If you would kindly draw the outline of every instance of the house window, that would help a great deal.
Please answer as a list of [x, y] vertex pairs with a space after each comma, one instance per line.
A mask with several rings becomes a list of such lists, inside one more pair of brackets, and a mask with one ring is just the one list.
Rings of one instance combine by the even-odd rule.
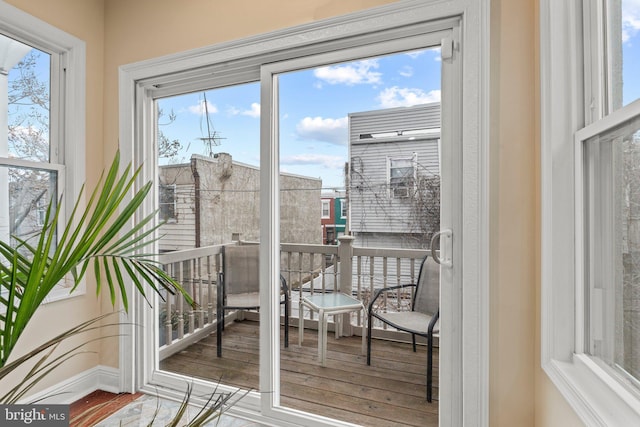
[[160, 220], [170, 222], [177, 222], [176, 201], [176, 185], [162, 185], [162, 183], [159, 187], [159, 200]]
[[348, 208], [347, 204], [346, 199], [338, 199], [340, 200], [341, 214], [341, 218], [343, 219], [347, 217], [348, 212]]
[[321, 203], [321, 217], [322, 219], [326, 219], [330, 218], [330, 201], [328, 200], [322, 200]]
[[[0, 130], [0, 240], [16, 245], [19, 240], [30, 240], [44, 227], [46, 211], [50, 203], [54, 209], [61, 200], [60, 224], [64, 224], [78, 196], [85, 177], [84, 171], [85, 157], [85, 46], [83, 42], [7, 4], [0, 2], [0, 121], [5, 127]], [[52, 299], [65, 298], [70, 292], [61, 289]]]
[[588, 127], [579, 133], [578, 150], [583, 150], [584, 168], [582, 190], [584, 196], [582, 205], [584, 232], [584, 250], [582, 254], [584, 274], [586, 353], [604, 362], [615, 373], [628, 379], [628, 383], [637, 386], [640, 382], [640, 168], [640, 108], [635, 108], [635, 115], [628, 120], [620, 113], [608, 117], [606, 130], [590, 135]]
[[[3, 64], [0, 82], [3, 88], [2, 113], [7, 119], [7, 130], [0, 143], [0, 164], [4, 167], [0, 168], [0, 197], [5, 200], [2, 215], [2, 240], [10, 239], [13, 245], [17, 244], [16, 239], [23, 239], [31, 237], [43, 227], [43, 216], [39, 215], [39, 210], [44, 204], [57, 199], [58, 193], [55, 185], [58, 173], [64, 167], [58, 157], [57, 140], [52, 138], [51, 107], [52, 82], [52, 55], [6, 35], [0, 33], [0, 45], [5, 53], [1, 59]], [[24, 162], [25, 168], [11, 163], [14, 159]]]
[[417, 155], [414, 153], [412, 157], [406, 158], [389, 158], [388, 164], [389, 166], [389, 182], [390, 196], [393, 198], [409, 198], [413, 193], [415, 182], [416, 167]]
[[[565, 8], [557, 2], [546, 0], [541, 2], [542, 144], [542, 366], [586, 425], [640, 425], [640, 364], [638, 298], [640, 292], [638, 250], [640, 239], [638, 234], [640, 162], [640, 95], [638, 74], [630, 71], [638, 54], [634, 46], [640, 45], [640, 32], [633, 23], [640, 19], [640, 9], [625, 0], [575, 2]], [[579, 38], [570, 35], [577, 27], [583, 30]], [[575, 70], [581, 70], [580, 78], [576, 79]]]

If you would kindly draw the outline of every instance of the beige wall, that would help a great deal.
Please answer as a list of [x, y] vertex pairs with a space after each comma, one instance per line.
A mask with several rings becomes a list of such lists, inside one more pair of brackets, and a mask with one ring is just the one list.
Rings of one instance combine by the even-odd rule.
[[[95, 182], [98, 176], [88, 172], [102, 169], [104, 163], [102, 158], [103, 132], [103, 53], [104, 45], [103, 4], [102, 0], [75, 1], [71, 0], [7, 0], [6, 2], [85, 41], [87, 48], [87, 103], [86, 122], [87, 158], [88, 183]], [[37, 344], [94, 316], [101, 311], [94, 292], [90, 291], [87, 295], [83, 295], [66, 300], [45, 305], [37, 313], [34, 320], [24, 333], [16, 352], [32, 348]], [[86, 354], [76, 358], [66, 366], [66, 370], [58, 370], [37, 389], [43, 388], [97, 365], [99, 358], [98, 354]], [[100, 350], [97, 344], [89, 347], [90, 350]], [[72, 345], [71, 340], [66, 347]]]
[[[491, 218], [490, 414], [491, 426], [577, 426], [581, 423], [540, 369], [539, 311], [540, 266], [539, 261], [539, 145], [537, 29], [537, 0], [493, 0], [491, 8], [491, 188]], [[133, 62], [257, 34], [388, 3], [393, 0], [244, 0], [214, 2], [209, 0], [105, 0], [6, 0], [12, 4], [86, 41], [88, 57], [87, 90], [87, 168], [90, 183], [96, 179], [94, 172], [102, 169], [118, 147], [118, 67]], [[60, 322], [71, 324], [95, 314], [98, 308], [95, 297], [89, 295], [45, 307], [39, 315], [40, 323], [32, 329], [34, 336], [54, 331], [45, 317], [56, 318], [55, 329], [61, 328]], [[103, 346], [99, 359], [90, 356], [82, 363], [69, 368], [65, 374], [71, 375], [97, 363], [117, 366], [116, 346]]]
[[491, 205], [490, 355], [490, 426], [496, 426], [582, 426], [582, 423], [541, 369], [540, 346], [540, 173], [539, 63], [538, 0], [493, 0], [491, 10], [491, 147], [490, 151], [491, 173]]

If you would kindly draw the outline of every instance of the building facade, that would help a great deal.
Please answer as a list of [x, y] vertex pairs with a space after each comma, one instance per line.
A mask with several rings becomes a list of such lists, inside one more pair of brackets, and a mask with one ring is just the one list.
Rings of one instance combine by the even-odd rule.
[[356, 239], [354, 245], [396, 248], [427, 248], [434, 232], [439, 229], [440, 201], [440, 103], [433, 103], [414, 106], [354, 113], [349, 115], [349, 139], [350, 159], [348, 192], [349, 210], [349, 228]]
[[[229, 154], [220, 153], [212, 157], [192, 155], [190, 163], [164, 166], [159, 167], [159, 195], [160, 217], [165, 223], [161, 228], [160, 250], [164, 252], [227, 243], [236, 239], [259, 241], [260, 171], [257, 167], [233, 161]], [[281, 194], [281, 242], [320, 243], [322, 238], [321, 230], [317, 226], [321, 216], [316, 207], [321, 193], [321, 179], [282, 173], [280, 177], [283, 190]]]
[[341, 192], [330, 194], [328, 193], [322, 194], [321, 205], [321, 225], [324, 244], [337, 244], [338, 238], [342, 235], [346, 234], [346, 228], [348, 212], [346, 197], [345, 193]]

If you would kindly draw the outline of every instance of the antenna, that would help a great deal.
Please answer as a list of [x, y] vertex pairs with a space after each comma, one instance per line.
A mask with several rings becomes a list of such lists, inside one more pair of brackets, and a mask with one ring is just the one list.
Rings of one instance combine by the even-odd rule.
[[218, 132], [214, 129], [209, 117], [208, 105], [206, 97], [206, 92], [203, 92], [204, 105], [205, 113], [207, 128], [207, 136], [199, 138], [204, 144], [208, 151], [209, 158], [214, 156], [213, 147], [221, 145], [221, 140], [226, 138], [221, 137]]

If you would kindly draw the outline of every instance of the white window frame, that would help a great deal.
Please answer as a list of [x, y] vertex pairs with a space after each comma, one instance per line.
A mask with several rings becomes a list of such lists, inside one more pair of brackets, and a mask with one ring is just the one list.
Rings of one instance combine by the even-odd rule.
[[[321, 202], [321, 219], [329, 219], [330, 217], [331, 211], [330, 213], [331, 208], [331, 204], [329, 199], [322, 199]], [[325, 216], [325, 206], [326, 208], [327, 213]]]
[[348, 215], [348, 211], [347, 200], [346, 198], [339, 198], [340, 206], [340, 214], [341, 212], [340, 218], [342, 219], [346, 219]]
[[[605, 91], [599, 81], [603, 55], [594, 26], [597, 2], [574, 0], [567, 2], [540, 0], [541, 120], [541, 252], [541, 357], [543, 369], [580, 418], [589, 426], [640, 425], [640, 400], [637, 394], [625, 386], [612, 372], [586, 353], [584, 296], [585, 288], [583, 273], [582, 180], [582, 143], [586, 135], [603, 131], [629, 113], [631, 109], [624, 109], [598, 121], [606, 104]], [[593, 121], [598, 130], [584, 125]]]
[[[168, 223], [178, 223], [177, 206], [177, 189], [176, 184], [159, 184], [159, 196], [162, 196], [161, 192], [164, 187], [165, 192], [166, 191], [172, 190], [172, 202], [163, 202], [159, 201], [160, 215], [160, 219], [165, 221]], [[163, 206], [167, 206], [169, 205], [173, 205], [173, 216], [165, 216], [162, 210]]]
[[[387, 174], [388, 194], [390, 199], [409, 199], [415, 193], [417, 180], [417, 153], [412, 153], [412, 156], [401, 156], [387, 157]], [[397, 161], [407, 161], [411, 162], [412, 172], [411, 182], [404, 186], [400, 186], [396, 187], [392, 181], [392, 176], [393, 162]], [[406, 195], [396, 194], [396, 190], [401, 188], [406, 188]]]
[[[61, 224], [64, 224], [80, 193], [82, 185], [85, 181], [85, 131], [86, 51], [85, 42], [50, 25], [0, 0], [0, 29], [1, 33], [52, 55], [51, 93], [50, 98], [50, 137], [51, 151], [57, 153], [50, 163], [39, 163], [9, 158], [0, 158], [0, 164], [19, 167], [33, 167], [57, 172], [58, 197], [62, 196]], [[81, 295], [85, 292], [84, 280], [71, 295], [68, 288], [62, 287], [51, 292], [45, 302], [50, 302]]]
[[[380, 41], [406, 34], [449, 28], [448, 20], [463, 18], [463, 30], [458, 35], [460, 43], [451, 42], [444, 47], [465, 52], [459, 78], [466, 101], [457, 105], [465, 119], [453, 133], [462, 146], [465, 167], [460, 182], [468, 201], [459, 207], [465, 218], [459, 238], [464, 235], [465, 246], [455, 255], [464, 267], [460, 279], [465, 284], [460, 303], [465, 309], [460, 328], [464, 333], [455, 353], [465, 374], [440, 371], [440, 389], [463, 389], [456, 397], [440, 401], [440, 425], [488, 426], [489, 309], [488, 305], [489, 273], [488, 217], [489, 159], [489, 0], [454, 0], [446, 2], [426, 2], [422, 0], [403, 0], [392, 4], [271, 33], [127, 65], [120, 68], [120, 144], [123, 161], [144, 162], [141, 179], [155, 179], [154, 155], [147, 142], [153, 140], [154, 109], [152, 104], [146, 101], [152, 92], [158, 96], [170, 96], [173, 73], [189, 71], [190, 78], [181, 82], [181, 90], [199, 90], [203, 88], [198, 81], [204, 74], [238, 84], [244, 75], [247, 81], [253, 81], [252, 63], [259, 67], [261, 58], [269, 56], [272, 62], [278, 55], [282, 60], [344, 49], [365, 40]], [[143, 390], [179, 398], [186, 383], [174, 375], [157, 371], [157, 361], [139, 367], [141, 361], [154, 360], [154, 342], [133, 325], [155, 325], [154, 311], [133, 290], [127, 326], [123, 324], [120, 345], [121, 391]], [[286, 425], [290, 422], [312, 426], [337, 425], [333, 421], [279, 407], [274, 400], [277, 393], [251, 393], [231, 411], [258, 420], [267, 415], [266, 421]], [[277, 152], [273, 153], [263, 144], [261, 173], [263, 194], [276, 198], [261, 197], [261, 224], [269, 224], [269, 235], [260, 240], [265, 250], [265, 269], [276, 271], [272, 256], [278, 249], [275, 245], [278, 228], [278, 206], [272, 172], [277, 166]], [[261, 354], [261, 370], [269, 372], [264, 384], [271, 384], [279, 368], [262, 355], [275, 354], [280, 348], [270, 341]], [[209, 389], [205, 382], [193, 379], [194, 394], [206, 394]], [[248, 66], [241, 69], [227, 67], [239, 58]], [[275, 328], [275, 315], [260, 322], [270, 328]], [[260, 314], [269, 317], [272, 304], [267, 304]], [[147, 201], [143, 211], [151, 213], [154, 206]]]

